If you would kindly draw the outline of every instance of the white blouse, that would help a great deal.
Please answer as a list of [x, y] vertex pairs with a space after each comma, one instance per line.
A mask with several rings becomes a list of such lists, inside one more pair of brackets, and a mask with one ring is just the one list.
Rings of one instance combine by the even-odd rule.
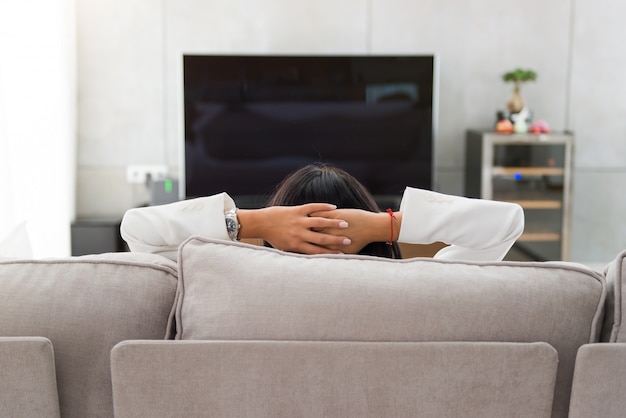
[[[402, 221], [398, 242], [415, 244], [429, 244], [435, 242], [450, 244], [438, 252], [434, 257], [440, 259], [474, 261], [501, 261], [524, 230], [524, 217], [522, 208], [517, 204], [449, 195], [415, 188], [406, 187], [401, 203]], [[121, 235], [128, 244], [131, 251], [155, 253], [176, 261], [178, 246], [190, 236], [229, 240], [225, 224], [224, 212], [235, 207], [233, 199], [225, 193], [172, 203], [165, 205], [130, 209], [124, 215], [121, 226]]]

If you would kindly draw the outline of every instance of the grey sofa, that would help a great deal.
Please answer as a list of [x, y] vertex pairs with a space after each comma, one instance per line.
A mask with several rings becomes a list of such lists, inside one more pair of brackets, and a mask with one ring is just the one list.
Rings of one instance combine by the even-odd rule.
[[626, 368], [626, 333], [621, 333], [622, 278], [626, 270], [625, 251], [601, 273], [576, 264], [560, 262], [514, 262], [480, 263], [446, 262], [423, 258], [392, 260], [354, 256], [303, 256], [252, 245], [192, 238], [180, 247], [178, 264], [153, 255], [120, 253], [49, 260], [9, 260], [0, 262], [0, 416], [23, 417], [221, 417], [414, 416], [549, 417], [620, 416], [626, 405], [621, 396]]

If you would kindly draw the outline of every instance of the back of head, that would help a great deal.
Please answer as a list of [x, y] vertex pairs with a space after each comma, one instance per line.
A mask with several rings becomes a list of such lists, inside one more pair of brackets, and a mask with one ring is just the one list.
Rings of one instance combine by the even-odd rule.
[[[370, 192], [354, 177], [342, 169], [325, 164], [306, 165], [292, 173], [282, 181], [268, 201], [267, 206], [292, 206], [310, 203], [330, 203], [335, 205], [339, 208], [359, 209], [374, 212], [381, 211]], [[399, 249], [396, 243], [392, 245], [381, 242], [379, 243], [371, 243], [361, 250], [360, 254], [394, 258], [401, 258]]]

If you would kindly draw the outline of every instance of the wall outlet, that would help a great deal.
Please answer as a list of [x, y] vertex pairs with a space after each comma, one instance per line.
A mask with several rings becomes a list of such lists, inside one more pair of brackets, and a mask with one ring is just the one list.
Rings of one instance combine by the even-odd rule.
[[164, 181], [168, 176], [168, 167], [165, 165], [131, 165], [127, 167], [127, 182], [133, 184], [144, 184], [148, 183], [148, 180], [153, 181]]

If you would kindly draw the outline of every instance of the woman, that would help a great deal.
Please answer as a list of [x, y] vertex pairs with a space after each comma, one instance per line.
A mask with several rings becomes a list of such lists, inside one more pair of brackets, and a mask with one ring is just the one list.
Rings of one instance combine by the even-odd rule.
[[279, 186], [266, 207], [259, 209], [237, 209], [233, 200], [225, 193], [159, 206], [131, 209], [125, 213], [120, 232], [132, 251], [155, 253], [176, 260], [178, 246], [192, 235], [220, 239], [260, 238], [273, 247], [286, 251], [310, 254], [325, 254], [332, 253], [363, 254], [401, 258], [395, 242], [418, 244], [441, 242], [449, 244], [434, 256], [440, 259], [477, 261], [494, 261], [502, 259], [523, 231], [524, 223], [523, 211], [518, 204], [460, 197], [407, 187], [398, 212], [381, 212], [369, 192], [353, 177], [343, 170], [327, 165], [308, 165], [289, 175]]

